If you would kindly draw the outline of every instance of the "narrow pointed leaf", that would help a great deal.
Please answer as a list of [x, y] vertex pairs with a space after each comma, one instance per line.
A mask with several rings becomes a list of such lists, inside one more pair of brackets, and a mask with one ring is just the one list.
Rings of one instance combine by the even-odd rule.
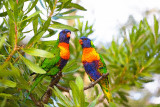
[[39, 14], [40, 13], [42, 12], [40, 11], [36, 11], [36, 12], [29, 16], [25, 19], [20, 22], [22, 22], [27, 20]]
[[10, 80], [5, 79], [1, 79], [0, 82], [2, 84], [5, 86], [10, 87], [16, 87], [16, 83]]
[[72, 19], [83, 18], [83, 16], [80, 16], [77, 15], [73, 16], [56, 16], [61, 19], [71, 20]]
[[3, 44], [4, 43], [7, 36], [8, 35], [3, 35], [2, 39], [1, 37], [0, 40], [0, 50], [2, 48]]
[[47, 71], [45, 71], [35, 64], [21, 55], [20, 53], [19, 55], [20, 57], [30, 70], [36, 73], [43, 74], [47, 73], [45, 72]]
[[79, 30], [71, 26], [65, 25], [60, 23], [54, 22], [54, 24], [51, 24], [50, 27], [58, 29], [67, 29], [73, 31], [77, 31]]
[[158, 31], [159, 27], [158, 22], [155, 16], [154, 17], [154, 32], [157, 39], [158, 37]]
[[44, 57], [49, 58], [53, 58], [55, 56], [53, 54], [44, 50], [38, 49], [23, 49], [23, 51], [30, 55]]
[[72, 3], [68, 4], [72, 7], [73, 7], [80, 10], [86, 11], [86, 9], [78, 4], [74, 3]]
[[62, 15], [71, 13], [77, 11], [77, 9], [73, 9], [69, 10], [65, 12], [61, 13]]
[[36, 17], [33, 21], [33, 29], [35, 35], [37, 33], [38, 21], [38, 17]]
[[11, 94], [1, 93], [0, 92], [0, 96], [3, 97], [12, 97], [12, 95]]
[[32, 2], [32, 6], [30, 7], [26, 13], [26, 14], [30, 12], [36, 5], [38, 1], [39, 0], [36, 0]]
[[46, 31], [42, 31], [36, 34], [36, 35], [31, 38], [27, 45], [28, 46], [31, 44], [35, 43], [42, 37], [45, 32]]

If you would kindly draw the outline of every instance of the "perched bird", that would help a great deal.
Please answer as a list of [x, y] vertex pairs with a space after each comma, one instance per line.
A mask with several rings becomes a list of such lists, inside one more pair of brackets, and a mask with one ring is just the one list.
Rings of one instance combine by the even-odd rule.
[[[83, 36], [83, 37], [80, 38], [79, 42], [82, 46], [83, 51], [82, 56], [82, 62], [86, 72], [88, 75], [91, 81], [93, 82], [97, 80], [99, 78], [105, 73], [107, 73], [107, 71], [105, 63], [101, 55], [97, 53], [95, 49], [92, 41], [88, 38]], [[105, 78], [99, 81], [99, 83], [108, 101], [108, 102], [112, 102], [112, 96], [110, 92], [109, 86], [109, 82], [108, 78], [109, 77]]]
[[66, 64], [70, 57], [69, 44], [69, 43], [71, 32], [70, 30], [65, 29], [63, 30], [59, 33], [59, 37], [55, 45], [55, 46], [49, 51], [55, 55], [55, 57], [53, 58], [45, 58], [41, 65], [41, 68], [45, 70], [48, 73], [44, 74], [36, 74], [38, 75], [34, 78], [34, 82], [32, 86], [30, 92], [29, 90], [28, 96], [29, 96], [31, 92], [45, 76], [54, 76], [60, 71], [61, 71]]

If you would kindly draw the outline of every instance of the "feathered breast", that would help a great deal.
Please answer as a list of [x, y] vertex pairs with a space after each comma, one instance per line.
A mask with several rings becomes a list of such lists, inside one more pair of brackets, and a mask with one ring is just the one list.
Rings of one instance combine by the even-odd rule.
[[98, 60], [100, 60], [100, 56], [99, 55], [95, 50], [95, 49], [91, 47], [89, 48], [83, 48], [82, 61], [83, 62], [90, 62]]
[[59, 43], [58, 47], [60, 48], [60, 57], [66, 60], [68, 60], [70, 57], [69, 44], [67, 43], [61, 42], [63, 43]]

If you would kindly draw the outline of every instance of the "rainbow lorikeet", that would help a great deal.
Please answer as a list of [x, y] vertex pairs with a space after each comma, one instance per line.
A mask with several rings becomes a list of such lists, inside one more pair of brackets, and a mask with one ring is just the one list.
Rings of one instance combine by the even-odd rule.
[[[101, 74], [107, 73], [107, 71], [105, 63], [101, 55], [97, 53], [95, 49], [92, 41], [88, 38], [83, 36], [83, 37], [80, 38], [79, 42], [82, 46], [83, 51], [82, 56], [82, 62], [86, 72], [88, 75], [91, 81], [95, 81], [103, 75]], [[108, 78], [109, 77], [105, 78], [99, 81], [99, 83], [108, 101], [108, 102], [112, 102], [112, 96], [110, 92], [109, 86], [109, 82]]]
[[28, 96], [29, 96], [31, 92], [38, 84], [44, 77], [50, 75], [48, 76], [52, 76], [54, 77], [57, 73], [63, 69], [63, 68], [67, 63], [70, 57], [69, 44], [69, 43], [71, 32], [70, 30], [65, 29], [63, 30], [59, 33], [59, 37], [55, 45], [51, 50], [50, 52], [54, 54], [56, 56], [53, 58], [45, 58], [41, 65], [42, 70], [43, 69], [48, 73], [44, 74], [36, 74], [38, 75], [34, 78], [34, 82], [32, 86], [30, 92], [29, 90]]

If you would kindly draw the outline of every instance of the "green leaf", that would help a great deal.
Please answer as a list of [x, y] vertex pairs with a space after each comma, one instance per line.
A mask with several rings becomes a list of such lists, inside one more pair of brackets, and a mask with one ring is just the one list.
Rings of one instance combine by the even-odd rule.
[[9, 41], [13, 48], [15, 43], [14, 37], [15, 39], [15, 26], [13, 22], [13, 21], [10, 20], [12, 18], [9, 18], [9, 37]]
[[0, 96], [3, 97], [12, 97], [12, 95], [11, 94], [1, 93], [0, 92]]
[[94, 101], [92, 101], [88, 107], [95, 107], [95, 106], [97, 102], [99, 97], [100, 97], [102, 93], [100, 93], [96, 98]]
[[72, 19], [83, 18], [83, 16], [80, 16], [77, 15], [73, 16], [56, 16], [61, 19], [71, 20]]
[[3, 44], [4, 43], [7, 36], [7, 35], [4, 34], [3, 37], [0, 38], [0, 50], [2, 48]]
[[10, 80], [5, 79], [1, 79], [0, 82], [2, 84], [5, 86], [10, 87], [14, 87], [12, 88], [16, 87], [16, 83]]
[[152, 59], [151, 57], [143, 67], [145, 68], [148, 67], [155, 61], [156, 57], [152, 57]]
[[73, 9], [69, 10], [65, 12], [61, 13], [63, 15], [71, 13], [77, 11], [77, 9]]
[[4, 2], [5, 7], [7, 11], [8, 17], [9, 15], [10, 20], [13, 20], [13, 14], [11, 10], [9, 9], [8, 2]]
[[51, 18], [50, 16], [44, 24], [42, 29], [44, 30], [44, 31], [48, 29], [48, 28], [50, 24]]
[[15, 22], [17, 22], [18, 14], [19, 13], [18, 10], [18, 6], [16, 2], [14, 5], [14, 16]]
[[28, 10], [26, 13], [26, 14], [30, 12], [36, 5], [38, 1], [39, 0], [34, 0], [36, 1], [32, 1], [32, 5]]
[[84, 88], [84, 86], [82, 78], [79, 76], [76, 78], [76, 83], [79, 89], [79, 90], [83, 90]]
[[31, 48], [32, 49], [23, 49], [23, 51], [30, 55], [44, 57], [49, 58], [53, 58], [55, 56], [53, 54], [44, 50], [39, 49], [35, 49]]
[[20, 22], [20, 23], [32, 18], [33, 17], [39, 14], [40, 13], [42, 12], [40, 11], [36, 11], [36, 12], [26, 18]]
[[20, 53], [19, 55], [20, 57], [30, 70], [36, 73], [43, 74], [47, 73], [45, 72], [47, 71], [45, 71], [35, 64], [21, 55]]
[[70, 81], [72, 82], [69, 82], [70, 87], [71, 87], [73, 99], [76, 107], [80, 107], [80, 100], [81, 100], [79, 96], [80, 96], [78, 87], [77, 86], [75, 83], [76, 82]]
[[7, 11], [0, 13], [0, 17], [5, 17], [7, 15]]
[[80, 100], [79, 98], [80, 106], [82, 107], [86, 106], [84, 105], [85, 103], [85, 99], [84, 90], [84, 86], [82, 78], [79, 76], [76, 78], [76, 85], [78, 86], [79, 90], [79, 96]]
[[68, 100], [70, 99], [65, 98], [67, 97], [63, 95], [58, 88], [54, 86], [54, 90], [53, 91], [58, 98], [61, 104], [66, 107], [72, 107], [74, 105]]
[[109, 107], [117, 107], [115, 103], [111, 102], [109, 103]]
[[33, 21], [33, 29], [35, 35], [37, 33], [38, 21], [38, 17], [36, 17]]
[[50, 27], [58, 29], [67, 29], [73, 31], [77, 31], [79, 30], [75, 28], [70, 26], [66, 25], [56, 22], [53, 23], [55, 24], [51, 24]]
[[5, 107], [7, 99], [6, 97], [5, 97], [2, 102], [0, 106], [1, 107]]
[[156, 16], [154, 16], [154, 32], [157, 40], [158, 38], [158, 31], [159, 27], [158, 22], [156, 18]]
[[36, 35], [31, 38], [27, 45], [28, 46], [32, 44], [37, 42], [43, 35], [45, 32], [46, 31], [42, 31], [36, 34]]
[[73, 7], [80, 10], [86, 11], [86, 9], [78, 4], [74, 3], [72, 3], [68, 4], [72, 7]]

